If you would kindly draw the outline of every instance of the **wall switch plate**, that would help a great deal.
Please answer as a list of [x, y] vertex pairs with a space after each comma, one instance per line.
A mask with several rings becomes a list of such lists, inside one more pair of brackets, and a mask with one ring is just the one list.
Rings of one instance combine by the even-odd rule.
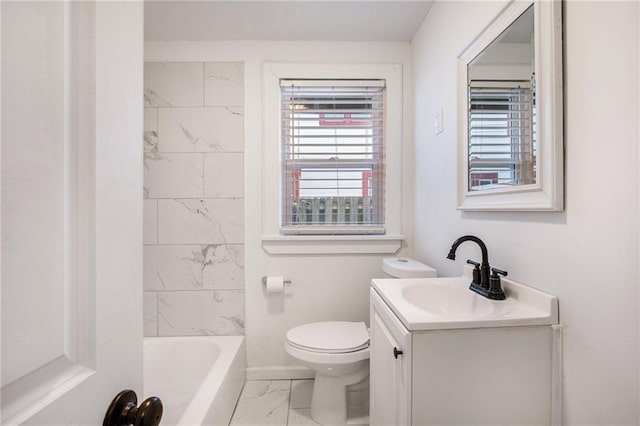
[[437, 135], [443, 132], [444, 128], [443, 127], [443, 113], [442, 109], [436, 114], [435, 118], [434, 125], [435, 134]]

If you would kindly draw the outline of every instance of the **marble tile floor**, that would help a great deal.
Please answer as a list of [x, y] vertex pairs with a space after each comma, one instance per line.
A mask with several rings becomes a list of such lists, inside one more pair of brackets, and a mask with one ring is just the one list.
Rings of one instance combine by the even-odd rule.
[[268, 426], [272, 425], [283, 426], [315, 426], [319, 425], [310, 418], [310, 408], [313, 380], [272, 380], [268, 381], [247, 381], [241, 394], [229, 426]]
[[[310, 417], [310, 407], [314, 380], [266, 380], [264, 381], [247, 381], [244, 386], [229, 426], [321, 426]], [[348, 392], [349, 410], [349, 423], [362, 426], [368, 425], [368, 403], [365, 408], [362, 400], [363, 396], [362, 392]], [[368, 391], [365, 397], [368, 401]]]

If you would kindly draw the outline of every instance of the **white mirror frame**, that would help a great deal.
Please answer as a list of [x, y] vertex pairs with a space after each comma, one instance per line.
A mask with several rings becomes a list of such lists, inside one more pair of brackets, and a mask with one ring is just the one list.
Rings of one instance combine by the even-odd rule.
[[[562, 67], [562, 15], [561, 0], [522, 1], [516, 0], [509, 3], [487, 27], [458, 57], [458, 209], [467, 211], [563, 211], [563, 90]], [[511, 187], [478, 191], [468, 191], [468, 121], [467, 68], [469, 63], [488, 46], [526, 10], [534, 3], [534, 49], [537, 119], [537, 170], [536, 183]]]

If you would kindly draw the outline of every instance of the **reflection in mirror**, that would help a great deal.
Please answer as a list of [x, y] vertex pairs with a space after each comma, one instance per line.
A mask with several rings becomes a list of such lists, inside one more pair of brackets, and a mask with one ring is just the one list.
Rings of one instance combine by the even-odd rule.
[[564, 167], [563, 130], [562, 29], [562, 2], [558, 0], [514, 1], [510, 2], [463, 51], [458, 58], [458, 122], [459, 130], [458, 171], [458, 209], [468, 211], [563, 211], [563, 171]]
[[536, 184], [537, 152], [535, 91], [534, 28], [534, 11], [532, 5], [470, 62], [467, 67], [468, 109], [468, 191], [474, 191], [532, 184]]

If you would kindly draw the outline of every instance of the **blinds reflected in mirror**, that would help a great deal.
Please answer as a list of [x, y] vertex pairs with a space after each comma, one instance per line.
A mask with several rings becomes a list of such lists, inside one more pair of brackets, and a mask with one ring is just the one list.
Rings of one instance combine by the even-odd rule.
[[536, 182], [536, 138], [534, 89], [530, 81], [471, 81], [469, 85], [469, 145], [468, 154], [469, 190], [483, 190], [508, 186], [532, 184]]
[[384, 233], [384, 185], [385, 85], [383, 80], [281, 80], [281, 142], [282, 164], [282, 233], [315, 234], [345, 234]]

